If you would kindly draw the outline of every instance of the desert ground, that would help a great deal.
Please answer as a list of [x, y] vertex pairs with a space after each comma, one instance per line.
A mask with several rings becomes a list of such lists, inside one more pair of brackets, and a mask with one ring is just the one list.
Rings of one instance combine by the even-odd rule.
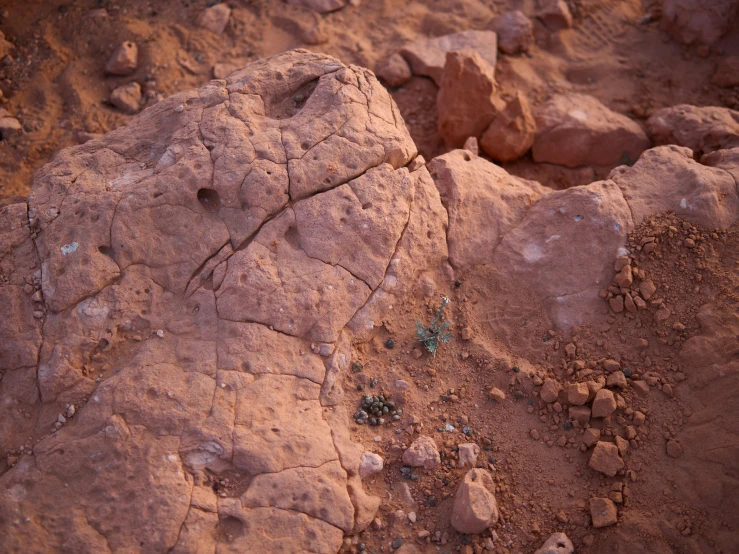
[[732, 554], [739, 551], [739, 0], [237, 0], [226, 2], [0, 0], [0, 553], [285, 553]]

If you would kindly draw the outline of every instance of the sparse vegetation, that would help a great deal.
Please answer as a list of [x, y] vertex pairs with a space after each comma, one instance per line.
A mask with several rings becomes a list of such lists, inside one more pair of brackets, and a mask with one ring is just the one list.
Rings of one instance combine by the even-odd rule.
[[443, 296], [440, 306], [434, 318], [429, 326], [425, 327], [422, 322], [417, 321], [417, 333], [419, 342], [421, 342], [429, 353], [435, 356], [440, 346], [445, 343], [451, 341], [452, 337], [448, 330], [451, 324], [444, 319], [444, 309], [450, 301], [448, 297]]

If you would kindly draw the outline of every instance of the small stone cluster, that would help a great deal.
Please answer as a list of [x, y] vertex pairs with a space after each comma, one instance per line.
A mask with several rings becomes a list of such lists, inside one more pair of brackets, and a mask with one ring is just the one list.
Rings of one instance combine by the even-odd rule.
[[402, 414], [402, 409], [396, 407], [395, 403], [384, 395], [365, 395], [362, 400], [360, 408], [355, 413], [353, 417], [356, 423], [361, 425], [366, 424], [373, 426], [382, 425], [389, 421], [399, 421]]

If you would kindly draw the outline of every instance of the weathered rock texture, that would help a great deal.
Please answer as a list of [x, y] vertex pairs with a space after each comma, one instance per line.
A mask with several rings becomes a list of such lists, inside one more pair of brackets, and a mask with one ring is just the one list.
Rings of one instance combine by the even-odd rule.
[[[336, 552], [344, 535], [359, 532], [372, 521], [380, 500], [363, 492], [359, 472], [362, 449], [348, 440], [347, 415], [334, 406], [342, 394], [335, 375], [348, 367], [350, 341], [344, 327], [361, 312], [369, 325], [393, 294], [403, 294], [420, 274], [446, 258], [445, 213], [426, 168], [405, 168], [417, 153], [394, 103], [369, 71], [304, 51], [293, 51], [254, 64], [196, 90], [178, 94], [146, 110], [125, 127], [61, 153], [38, 173], [28, 202], [0, 209], [0, 303], [9, 309], [0, 322], [0, 370], [4, 371], [0, 456], [7, 455], [9, 436], [45, 436], [0, 479], [0, 534], [7, 552], [194, 552]], [[217, 497], [206, 475], [227, 473], [233, 485]], [[310, 340], [319, 343], [324, 359], [312, 353]]]
[[665, 0], [663, 4], [661, 25], [680, 41], [686, 44], [711, 45], [718, 41], [721, 37], [731, 26], [735, 20], [739, 5], [739, 0], [716, 0], [709, 2], [702, 0]]
[[731, 148], [739, 146], [739, 112], [722, 107], [698, 107], [684, 104], [661, 109], [651, 115], [647, 122], [647, 127], [653, 141], [658, 144], [674, 144], [687, 147], [696, 152], [703, 153], [710, 153], [716, 150]]

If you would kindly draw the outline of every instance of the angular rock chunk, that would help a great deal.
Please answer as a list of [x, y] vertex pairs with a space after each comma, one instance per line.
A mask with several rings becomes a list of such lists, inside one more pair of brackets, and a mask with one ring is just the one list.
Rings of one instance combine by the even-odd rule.
[[700, 107], [684, 104], [656, 110], [647, 121], [647, 127], [652, 140], [657, 144], [674, 144], [687, 147], [698, 153], [710, 153], [716, 150], [733, 148], [739, 146], [739, 112], [727, 108], [714, 106]]
[[392, 87], [399, 87], [406, 83], [411, 79], [412, 75], [410, 67], [404, 58], [397, 52], [387, 57], [377, 68], [375, 72], [378, 77]]
[[709, 228], [727, 228], [739, 219], [739, 199], [736, 182], [730, 173], [724, 170], [705, 166], [695, 162], [689, 149], [676, 146], [662, 146], [647, 151], [633, 167], [622, 167], [614, 169], [609, 176], [622, 191], [631, 209], [635, 224], [639, 224], [650, 214], [672, 211], [680, 217]]
[[494, 31], [486, 31], [469, 30], [426, 40], [421, 40], [408, 44], [401, 49], [400, 53], [408, 62], [414, 75], [431, 77], [437, 85], [441, 84], [442, 73], [445, 66], [447, 53], [464, 49], [475, 50], [490, 66], [494, 73], [497, 59], [497, 37]]
[[[553, 321], [559, 326], [567, 327], [586, 320], [601, 308], [599, 290], [611, 282], [613, 271], [612, 263], [632, 227], [631, 212], [618, 187], [612, 181], [601, 181], [582, 187], [576, 187], [547, 194], [529, 209], [521, 222], [504, 236], [493, 256], [493, 262], [500, 271], [524, 286], [538, 293], [548, 306]], [[572, 271], [572, 267], [578, 267], [579, 271]]]
[[649, 147], [649, 140], [638, 124], [627, 117], [612, 111], [592, 96], [581, 94], [555, 95], [535, 111], [537, 129], [533, 147], [533, 157], [536, 162], [549, 162], [571, 167], [584, 165], [611, 166], [634, 162], [644, 150]]
[[624, 463], [619, 454], [616, 444], [598, 441], [592, 453], [588, 463], [588, 467], [609, 477], [614, 477], [620, 470], [624, 468]]
[[565, 533], [553, 533], [547, 540], [534, 554], [573, 554], [574, 550], [574, 546]]
[[338, 10], [346, 6], [348, 0], [288, 0], [288, 3], [301, 6], [312, 9], [320, 13], [326, 13]]
[[676, 38], [685, 44], [711, 45], [718, 41], [729, 28], [739, 9], [739, 0], [718, 0], [708, 3], [698, 0], [665, 0], [662, 9], [661, 27], [667, 30]]
[[497, 521], [499, 516], [496, 500], [494, 494], [494, 482], [489, 472], [482, 469], [470, 469], [459, 484], [455, 497], [450, 524], [458, 531], [467, 534], [477, 534], [482, 532]]
[[527, 52], [530, 48], [534, 41], [533, 30], [533, 23], [522, 11], [516, 10], [502, 14], [493, 21], [493, 28], [497, 35], [499, 49], [503, 52], [509, 54], [515, 54], [521, 52]]
[[439, 133], [449, 145], [460, 147], [468, 137], [479, 137], [502, 107], [502, 102], [495, 97], [496, 87], [493, 69], [480, 54], [470, 49], [466, 49], [446, 53], [446, 62], [441, 76], [437, 101]]
[[494, 251], [506, 233], [521, 221], [529, 208], [549, 190], [534, 182], [514, 177], [498, 166], [478, 157], [474, 157], [462, 150], [457, 150], [431, 160], [428, 166], [442, 200], [449, 214], [449, 229], [447, 235], [450, 261], [455, 268], [464, 269], [477, 264], [490, 262]]
[[728, 56], [719, 61], [711, 81], [715, 85], [728, 88], [732, 87], [739, 86], [739, 56]]
[[502, 111], [498, 112], [482, 136], [480, 142], [481, 147], [492, 159], [503, 162], [510, 162], [526, 154], [533, 144], [536, 131], [536, 123], [526, 98], [521, 92], [517, 92], [513, 98]]
[[106, 65], [105, 70], [108, 74], [125, 76], [131, 74], [138, 67], [138, 47], [135, 42], [127, 41], [119, 45], [112, 55]]
[[196, 25], [200, 27], [211, 31], [214, 33], [219, 34], [223, 33], [228, 23], [231, 12], [231, 10], [227, 4], [223, 3], [217, 3], [201, 11], [196, 20]]
[[540, 8], [536, 15], [544, 24], [549, 30], [556, 31], [572, 27], [572, 17], [567, 3], [563, 0], [539, 0]]
[[120, 86], [113, 90], [110, 96], [110, 103], [118, 108], [125, 113], [131, 115], [137, 113], [141, 106], [142, 93], [140, 85], [136, 82], [132, 82], [128, 84]]
[[403, 453], [402, 459], [405, 464], [416, 467], [422, 467], [426, 469], [432, 469], [440, 465], [440, 456], [435, 441], [429, 437], [425, 436], [421, 436], [412, 443], [408, 449]]
[[613, 501], [607, 498], [590, 498], [590, 508], [592, 523], [594, 528], [600, 528], [615, 524], [618, 520], [617, 509]]

